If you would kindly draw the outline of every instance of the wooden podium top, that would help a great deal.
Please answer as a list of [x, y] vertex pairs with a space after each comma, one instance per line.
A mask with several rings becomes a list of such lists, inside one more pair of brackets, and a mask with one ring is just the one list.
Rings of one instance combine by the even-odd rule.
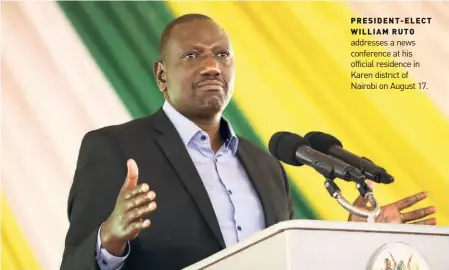
[[350, 222], [320, 221], [322, 220], [291, 220], [287, 221], [281, 222], [266, 229], [245, 240], [223, 250], [203, 260], [184, 269], [189, 270], [198, 269], [210, 264], [218, 260], [228, 257], [278, 234], [288, 231], [301, 230], [319, 231], [352, 232], [385, 233], [416, 235], [449, 236], [449, 227], [422, 225], [398, 224], [374, 223]]

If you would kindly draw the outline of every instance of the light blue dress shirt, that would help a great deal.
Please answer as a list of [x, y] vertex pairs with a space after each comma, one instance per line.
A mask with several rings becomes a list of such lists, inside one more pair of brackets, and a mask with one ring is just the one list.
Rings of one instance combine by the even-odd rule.
[[[163, 110], [178, 132], [199, 174], [213, 206], [225, 243], [228, 247], [251, 236], [265, 228], [265, 222], [263, 209], [257, 194], [236, 154], [238, 143], [238, 139], [228, 121], [222, 117], [220, 131], [221, 137], [225, 142], [216, 153], [212, 151], [208, 134], [202, 130], [198, 126], [174, 109], [169, 103], [165, 102], [163, 106]], [[128, 243], [128, 253], [123, 257], [116, 257], [108, 253], [105, 249], [100, 249], [100, 229], [97, 240], [96, 258], [101, 270], [119, 270], [131, 251]]]

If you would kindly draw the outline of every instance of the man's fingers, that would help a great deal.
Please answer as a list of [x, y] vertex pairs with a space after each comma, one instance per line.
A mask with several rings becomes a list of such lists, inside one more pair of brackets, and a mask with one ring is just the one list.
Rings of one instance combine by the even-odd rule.
[[142, 230], [149, 227], [151, 223], [149, 219], [146, 219], [142, 221], [137, 221], [133, 222], [126, 227], [126, 233], [128, 236], [137, 234]]
[[138, 168], [136, 163], [133, 159], [129, 159], [127, 162], [127, 175], [124, 186], [125, 189], [131, 188], [136, 186], [137, 185], [138, 175]]
[[435, 213], [436, 212], [436, 208], [432, 206], [430, 206], [428, 207], [415, 210], [405, 213], [402, 214], [402, 220], [403, 222], [407, 222], [417, 220], [426, 217]]
[[148, 184], [144, 183], [143, 184], [136, 186], [133, 188], [122, 191], [125, 194], [123, 195], [126, 201], [140, 194], [145, 193], [149, 191], [149, 187]]
[[416, 194], [403, 199], [394, 203], [395, 206], [400, 210], [402, 210], [409, 207], [426, 198], [427, 197], [427, 193], [426, 192], [423, 192]]
[[423, 225], [437, 225], [437, 221], [436, 218], [429, 218], [431, 219], [427, 219], [423, 220], [410, 223], [408, 224]]
[[134, 222], [140, 220], [138, 219], [142, 218], [151, 212], [155, 211], [156, 207], [157, 207], [156, 202], [153, 201], [153, 202], [145, 204], [144, 204], [141, 206], [134, 208], [126, 213], [126, 215], [125, 220], [126, 224], [130, 224]]
[[125, 201], [126, 206], [125, 207], [126, 211], [128, 211], [139, 206], [140, 206], [145, 203], [149, 204], [149, 203], [155, 199], [156, 195], [154, 191], [149, 191], [151, 192], [147, 192], [140, 194]]

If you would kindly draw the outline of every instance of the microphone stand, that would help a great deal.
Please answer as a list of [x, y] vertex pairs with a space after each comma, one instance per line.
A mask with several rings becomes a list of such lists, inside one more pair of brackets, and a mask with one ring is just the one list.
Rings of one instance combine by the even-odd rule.
[[354, 206], [347, 201], [343, 196], [340, 189], [332, 179], [325, 177], [325, 181], [324, 184], [328, 192], [332, 197], [336, 199], [339, 204], [348, 211], [353, 214], [359, 216], [363, 218], [367, 218], [367, 223], [374, 223], [376, 218], [380, 213], [380, 206], [377, 202], [374, 197], [373, 192], [369, 187], [364, 181], [357, 182], [356, 186], [359, 192], [362, 197], [367, 199], [371, 205], [373, 209], [371, 210], [365, 210]]

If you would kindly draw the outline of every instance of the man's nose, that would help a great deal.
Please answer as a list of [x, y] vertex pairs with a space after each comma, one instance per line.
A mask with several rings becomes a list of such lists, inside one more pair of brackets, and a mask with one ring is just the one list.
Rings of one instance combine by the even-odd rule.
[[204, 60], [203, 65], [203, 67], [201, 73], [202, 76], [217, 76], [221, 74], [221, 70], [220, 69], [217, 61], [212, 57], [208, 57]]

